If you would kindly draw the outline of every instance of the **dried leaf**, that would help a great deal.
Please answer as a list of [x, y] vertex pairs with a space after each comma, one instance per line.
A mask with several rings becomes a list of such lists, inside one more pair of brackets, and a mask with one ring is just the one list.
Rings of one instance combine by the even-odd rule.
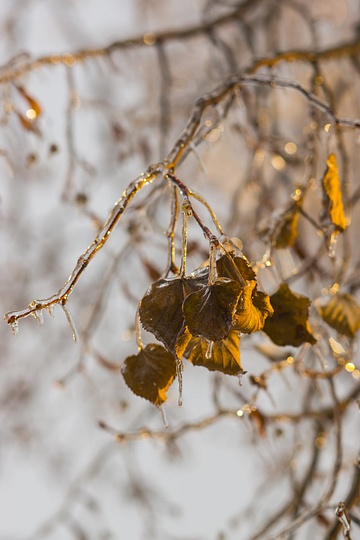
[[342, 294], [339, 293], [331, 298], [329, 302], [322, 306], [318, 304], [316, 308], [323, 320], [330, 326], [342, 335], [346, 335], [350, 338], [354, 338], [356, 331], [360, 329], [360, 306], [352, 295], [346, 293]]
[[[230, 375], [237, 375], [243, 372], [240, 360], [240, 339], [237, 331], [231, 331], [226, 339], [214, 343], [209, 347], [209, 342], [202, 338], [193, 338], [188, 347], [187, 354], [189, 360], [193, 365], [206, 367], [209, 371], [218, 371]], [[208, 354], [210, 350], [211, 355]]]
[[273, 237], [273, 242], [274, 246], [278, 249], [285, 249], [293, 246], [297, 238], [298, 234], [299, 209], [299, 205], [295, 204], [287, 213], [285, 213], [282, 217]]
[[238, 256], [232, 257], [230, 253], [228, 256], [224, 255], [219, 258], [216, 262], [217, 270], [220, 277], [228, 278], [233, 280], [241, 284], [241, 285], [245, 285], [245, 282], [256, 278], [256, 276], [248, 261], [245, 257], [240, 257]]
[[40, 116], [42, 112], [41, 107], [37, 101], [27, 93], [24, 87], [17, 85], [17, 89], [19, 92], [27, 102], [29, 106], [34, 112], [35, 117]]
[[141, 261], [147, 273], [151, 280], [155, 281], [159, 279], [161, 275], [161, 274], [157, 268], [148, 260], [141, 256]]
[[267, 391], [267, 381], [265, 376], [264, 375], [260, 376], [250, 375], [249, 378], [250, 383], [260, 389]]
[[188, 328], [192, 335], [205, 338], [211, 341], [219, 341], [227, 337], [230, 331], [234, 314], [240, 295], [242, 288], [237, 282], [224, 278], [220, 278], [214, 284], [203, 287], [185, 298], [183, 305], [183, 311]]
[[283, 283], [278, 289], [270, 298], [271, 304], [274, 310], [274, 314], [272, 318], [268, 318], [265, 322], [264, 329], [265, 333], [270, 337], [275, 344], [282, 346], [288, 345], [299, 346], [307, 341], [313, 345], [316, 341], [313, 335], [308, 321], [310, 301], [307, 297], [291, 291], [287, 284]]
[[336, 158], [334, 154], [330, 154], [326, 162], [327, 168], [323, 179], [324, 195], [324, 207], [323, 212], [324, 216], [330, 216], [331, 221], [338, 231], [342, 231], [346, 229], [346, 220], [342, 196], [340, 180]]
[[252, 280], [244, 287], [240, 305], [236, 311], [233, 323], [233, 328], [243, 333], [252, 333], [263, 329], [266, 318], [272, 315], [274, 311], [270, 302], [269, 296], [262, 292], [257, 291], [256, 281]]
[[259, 436], [264, 437], [266, 434], [266, 418], [256, 407], [251, 413], [249, 416], [250, 419], [254, 424], [259, 434]]
[[111, 371], [117, 371], [117, 372], [121, 370], [121, 366], [120, 365], [113, 362], [102, 355], [94, 352], [94, 356], [101, 366]]
[[182, 356], [187, 344], [190, 340], [191, 336], [187, 330], [185, 320], [182, 311], [182, 306], [185, 296], [184, 288], [185, 284], [185, 280], [180, 278], [172, 279], [161, 279], [152, 284], [144, 296], [140, 303], [139, 310], [140, 319], [142, 324], [145, 329], [153, 334], [172, 354]]
[[176, 374], [176, 362], [173, 355], [160, 345], [154, 344], [149, 344], [136, 355], [127, 357], [122, 367], [122, 374], [127, 385], [131, 389], [133, 393], [148, 400], [154, 404], [159, 406], [166, 401], [166, 394], [168, 389], [172, 383]]

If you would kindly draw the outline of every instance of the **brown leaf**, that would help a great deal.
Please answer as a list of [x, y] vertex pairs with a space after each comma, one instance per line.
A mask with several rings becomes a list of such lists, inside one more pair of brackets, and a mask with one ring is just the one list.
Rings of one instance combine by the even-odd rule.
[[18, 85], [17, 89], [19, 92], [27, 102], [30, 108], [34, 111], [35, 117], [39, 116], [42, 114], [42, 110], [40, 105], [39, 104], [34, 98], [30, 96], [22, 86]]
[[330, 154], [327, 159], [326, 163], [327, 167], [323, 180], [324, 196], [324, 205], [322, 219], [324, 221], [325, 216], [329, 216], [333, 225], [334, 225], [338, 231], [342, 231], [346, 229], [347, 224], [345, 215], [338, 169], [336, 158], [334, 154]]
[[236, 311], [233, 322], [233, 328], [243, 333], [252, 333], [263, 329], [266, 318], [272, 315], [274, 311], [270, 302], [269, 296], [264, 293], [257, 290], [256, 281], [252, 280], [244, 287], [240, 304]]
[[217, 270], [219, 276], [233, 280], [241, 284], [241, 285], [245, 285], [246, 281], [252, 280], [256, 278], [256, 276], [248, 261], [245, 257], [233, 256], [229, 253], [226, 257], [226, 255], [221, 256], [216, 262]]
[[299, 208], [299, 203], [297, 203], [287, 212], [283, 215], [281, 219], [273, 237], [273, 242], [274, 246], [278, 249], [285, 249], [293, 246], [297, 238], [298, 234]]
[[224, 278], [220, 278], [214, 284], [203, 287], [187, 296], [183, 304], [183, 311], [186, 323], [191, 334], [199, 337], [203, 337], [211, 341], [219, 341], [227, 337], [230, 331], [234, 314], [240, 295], [242, 288], [237, 282]]
[[253, 423], [257, 430], [258, 430], [259, 436], [264, 437], [266, 434], [266, 417], [256, 408], [254, 408], [249, 416], [250, 419]]
[[237, 375], [243, 372], [240, 360], [240, 339], [237, 331], [231, 331], [226, 339], [213, 343], [209, 347], [209, 342], [202, 338], [193, 338], [189, 344], [186, 356], [193, 365], [206, 367], [209, 371], [218, 371], [230, 375]]
[[299, 346], [306, 342], [313, 344], [317, 341], [313, 335], [308, 321], [310, 301], [307, 297], [293, 292], [286, 283], [282, 283], [276, 292], [270, 298], [271, 304], [274, 310], [274, 314], [272, 318], [268, 318], [265, 322], [264, 331], [272, 340], [276, 344], [281, 346], [288, 345]]
[[360, 307], [354, 297], [346, 293], [344, 294], [338, 293], [330, 299], [328, 303], [322, 306], [318, 304], [315, 307], [324, 321], [342, 335], [346, 335], [350, 338], [354, 338], [356, 331], [360, 329]]
[[176, 362], [173, 355], [160, 345], [154, 344], [149, 344], [136, 355], [127, 357], [122, 367], [122, 374], [127, 385], [131, 389], [133, 393], [148, 400], [158, 406], [166, 401], [166, 394], [168, 389], [172, 383], [176, 374]]
[[[185, 297], [184, 286], [185, 280], [180, 278], [174, 278], [172, 279], [161, 279], [152, 284], [144, 296], [140, 303], [139, 310], [140, 319], [142, 324], [145, 329], [153, 334], [172, 354], [182, 356], [187, 344], [191, 340], [191, 335], [187, 332], [185, 320], [182, 311], [182, 305]], [[177, 341], [179, 344], [176, 348]]]

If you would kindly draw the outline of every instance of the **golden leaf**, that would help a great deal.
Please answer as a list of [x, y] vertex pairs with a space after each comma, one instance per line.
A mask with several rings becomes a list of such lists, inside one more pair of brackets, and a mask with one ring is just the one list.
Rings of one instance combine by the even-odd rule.
[[209, 342], [203, 338], [194, 338], [189, 344], [186, 356], [193, 365], [206, 367], [209, 371], [218, 371], [230, 375], [237, 375], [243, 372], [240, 361], [240, 339], [237, 331], [231, 331], [227, 338], [209, 345]]
[[273, 308], [271, 305], [269, 296], [264, 293], [256, 290], [257, 284], [255, 280], [251, 280], [244, 288], [243, 290], [240, 307], [237, 308], [233, 322], [233, 327], [234, 329], [243, 333], [252, 333], [263, 329], [265, 321], [268, 316], [273, 314]]
[[327, 159], [326, 163], [327, 167], [323, 181], [325, 200], [324, 214], [330, 216], [331, 221], [338, 231], [345, 231], [347, 224], [345, 215], [338, 169], [336, 158], [334, 154], [330, 154]]
[[324, 321], [338, 332], [351, 338], [354, 338], [356, 331], [360, 329], [360, 307], [354, 297], [347, 293], [343, 294], [339, 293], [331, 298], [329, 302], [322, 306], [318, 304], [315, 307]]

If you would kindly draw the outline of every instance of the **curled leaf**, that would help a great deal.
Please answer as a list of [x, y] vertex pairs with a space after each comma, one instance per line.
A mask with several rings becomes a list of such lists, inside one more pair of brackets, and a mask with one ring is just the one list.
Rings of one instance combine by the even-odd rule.
[[122, 367], [122, 374], [127, 385], [133, 393], [148, 400], [158, 406], [166, 401], [166, 394], [168, 389], [172, 383], [176, 374], [176, 362], [173, 355], [160, 345], [154, 344], [149, 344], [136, 355], [133, 355], [126, 358]]
[[338, 231], [344, 231], [347, 226], [343, 202], [338, 168], [336, 158], [334, 154], [330, 154], [327, 159], [326, 163], [327, 167], [323, 180], [324, 196], [324, 205], [322, 218], [323, 222], [327, 217], [330, 217], [332, 223]]
[[252, 333], [263, 329], [267, 317], [272, 315], [274, 311], [270, 302], [269, 296], [264, 293], [257, 290], [256, 281], [252, 280], [244, 287], [241, 300], [240, 306], [237, 308], [233, 322], [233, 328], [244, 333]]
[[211, 341], [219, 341], [227, 337], [230, 331], [235, 310], [241, 293], [242, 287], [236, 282], [232, 280], [222, 278], [217, 280], [214, 284], [206, 286], [192, 293], [184, 300], [183, 307], [183, 311], [186, 323], [191, 334], [199, 337], [203, 337]]
[[292, 292], [286, 283], [282, 283], [276, 292], [270, 298], [274, 313], [272, 318], [268, 318], [265, 322], [264, 331], [272, 340], [276, 344], [281, 346], [288, 345], [299, 346], [306, 342], [313, 344], [317, 341], [313, 335], [308, 320], [309, 314], [310, 300], [305, 296]]
[[226, 339], [213, 343], [209, 351], [209, 342], [203, 338], [193, 338], [188, 347], [186, 355], [193, 365], [206, 367], [209, 371], [218, 371], [230, 375], [237, 375], [243, 372], [240, 360], [240, 339], [237, 331], [231, 331]]
[[352, 295], [346, 293], [344, 294], [339, 293], [332, 297], [328, 303], [322, 306], [317, 303], [316, 308], [322, 318], [325, 322], [339, 333], [353, 339], [355, 336], [356, 331], [360, 329], [360, 306]]

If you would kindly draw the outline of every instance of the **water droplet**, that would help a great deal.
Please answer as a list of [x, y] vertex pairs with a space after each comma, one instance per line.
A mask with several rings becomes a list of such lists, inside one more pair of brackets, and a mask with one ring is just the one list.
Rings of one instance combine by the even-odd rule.
[[17, 320], [10, 324], [11, 330], [14, 336], [16, 337], [18, 335], [19, 329], [19, 324]]
[[207, 340], [207, 349], [205, 354], [205, 358], [209, 360], [210, 358], [211, 360], [212, 355], [214, 342], [212, 341]]
[[164, 405], [160, 405], [159, 407], [158, 405], [158, 410], [160, 411], [162, 419], [163, 425], [164, 428], [168, 428], [169, 425], [168, 422]]

